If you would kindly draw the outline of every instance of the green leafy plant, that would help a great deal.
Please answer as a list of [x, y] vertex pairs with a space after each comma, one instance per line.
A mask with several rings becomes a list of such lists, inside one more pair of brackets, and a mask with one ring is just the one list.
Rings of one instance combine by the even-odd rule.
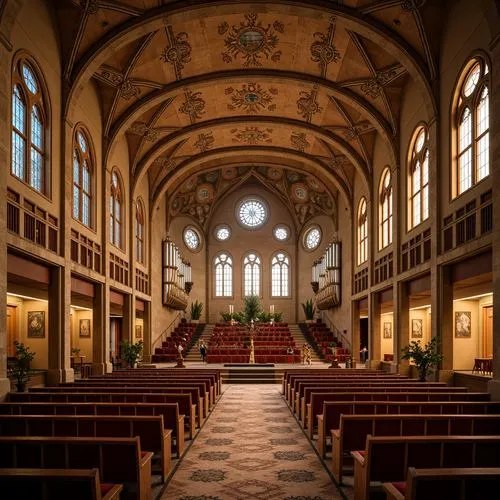
[[313, 320], [314, 318], [315, 313], [316, 309], [313, 304], [313, 300], [309, 298], [306, 302], [301, 304], [306, 318], [306, 320]]
[[245, 322], [249, 324], [252, 320], [254, 321], [258, 320], [261, 309], [260, 301], [258, 297], [254, 295], [249, 295], [251, 296], [245, 297], [244, 304], [244, 310]]
[[231, 313], [227, 312], [220, 312], [220, 315], [223, 321], [226, 322], [230, 322], [232, 318], [232, 317]]
[[258, 316], [259, 321], [260, 321], [264, 323], [270, 323], [273, 318], [273, 314], [265, 312], [266, 311], [261, 311]]
[[71, 354], [75, 356], [79, 356], [79, 354], [81, 350], [82, 349], [78, 348], [74, 347], [75, 348], [71, 348]]
[[274, 312], [273, 318], [274, 322], [278, 323], [282, 322], [282, 312], [276, 312], [275, 314]]
[[121, 350], [121, 357], [127, 364], [131, 368], [133, 368], [140, 357], [142, 353], [143, 349], [143, 341], [141, 340], [134, 344], [126, 340], [120, 342]]
[[203, 309], [203, 303], [202, 303], [197, 300], [191, 303], [191, 319], [194, 320], [198, 320], [201, 318], [201, 314]]
[[242, 323], [244, 323], [245, 319], [245, 315], [243, 312], [239, 311], [240, 312], [233, 313], [232, 318], [235, 322]]
[[413, 360], [417, 368], [419, 375], [419, 380], [424, 381], [430, 370], [437, 365], [444, 359], [443, 355], [439, 353], [439, 341], [437, 337], [433, 337], [430, 342], [422, 346], [421, 341], [413, 341], [402, 349], [403, 354], [402, 359]]
[[36, 353], [30, 351], [30, 347], [16, 341], [14, 341], [16, 351], [15, 356], [15, 363], [12, 370], [12, 375], [16, 381], [17, 388], [18, 392], [23, 392], [32, 372], [30, 365], [36, 354]]

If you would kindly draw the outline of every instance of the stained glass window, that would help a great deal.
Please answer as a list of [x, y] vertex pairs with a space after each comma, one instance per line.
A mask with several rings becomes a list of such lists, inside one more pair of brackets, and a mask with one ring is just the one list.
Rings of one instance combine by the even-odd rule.
[[227, 253], [220, 253], [215, 259], [215, 293], [216, 297], [232, 297], [232, 259]]
[[272, 281], [271, 292], [271, 296], [276, 297], [285, 297], [289, 296], [289, 284], [290, 262], [288, 256], [282, 252], [278, 252], [273, 258], [271, 264], [271, 277]]

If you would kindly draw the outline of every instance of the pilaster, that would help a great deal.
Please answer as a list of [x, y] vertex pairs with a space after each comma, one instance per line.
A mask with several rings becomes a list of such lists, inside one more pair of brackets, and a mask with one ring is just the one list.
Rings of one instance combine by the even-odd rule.
[[393, 302], [394, 306], [393, 323], [393, 349], [394, 357], [393, 362], [398, 368], [399, 373], [403, 374], [407, 374], [409, 370], [409, 361], [401, 359], [403, 347], [409, 343], [409, 301], [408, 286], [406, 282], [400, 281], [393, 284]]

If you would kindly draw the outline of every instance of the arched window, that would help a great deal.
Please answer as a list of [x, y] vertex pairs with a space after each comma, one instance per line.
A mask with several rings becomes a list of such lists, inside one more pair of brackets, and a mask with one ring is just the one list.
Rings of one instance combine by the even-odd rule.
[[489, 69], [486, 63], [480, 58], [475, 58], [467, 66], [457, 97], [455, 112], [455, 124], [457, 136], [456, 142], [457, 146], [457, 173], [456, 177], [457, 183], [456, 192], [458, 196], [489, 175], [490, 171], [489, 138]]
[[113, 171], [111, 177], [110, 200], [110, 239], [111, 243], [118, 247], [123, 248], [123, 239], [122, 235], [123, 227], [123, 193], [120, 179], [116, 171]]
[[41, 80], [37, 74], [33, 65], [24, 58], [20, 58], [15, 65], [13, 73], [12, 106], [12, 144], [11, 173], [41, 193], [48, 194], [46, 147], [46, 138], [50, 137], [48, 114], [43, 93]]
[[359, 202], [358, 209], [358, 220], [357, 224], [358, 228], [358, 266], [366, 262], [368, 258], [368, 225], [367, 204], [366, 200], [363, 196]]
[[73, 152], [73, 217], [88, 227], [92, 227], [93, 185], [93, 174], [94, 170], [91, 155], [91, 150], [88, 135], [81, 128], [76, 131]]
[[232, 259], [227, 253], [220, 253], [215, 259], [215, 297], [232, 297]]
[[141, 200], [137, 200], [136, 205], [136, 225], [135, 230], [136, 252], [136, 260], [143, 265], [145, 261], [144, 256], [144, 225], [145, 227], [144, 218], [144, 209]]
[[278, 252], [273, 258], [271, 264], [271, 274], [272, 278], [271, 295], [273, 297], [285, 297], [289, 296], [289, 284], [290, 280], [289, 278], [290, 264], [288, 256], [282, 252]]
[[261, 261], [259, 257], [254, 253], [249, 253], [244, 259], [243, 263], [244, 279], [244, 296], [256, 295], [259, 296], [260, 294], [260, 281]]
[[409, 158], [409, 229], [412, 229], [424, 221], [429, 217], [429, 161], [428, 134], [425, 127], [420, 126], [414, 131]]
[[380, 207], [380, 247], [381, 249], [386, 247], [392, 243], [393, 212], [393, 193], [391, 173], [389, 167], [387, 167], [382, 174], [379, 193]]

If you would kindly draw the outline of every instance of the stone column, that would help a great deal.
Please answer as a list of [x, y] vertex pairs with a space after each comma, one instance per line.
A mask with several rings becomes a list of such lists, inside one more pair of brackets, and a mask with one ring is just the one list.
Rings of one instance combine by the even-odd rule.
[[135, 297], [131, 294], [124, 294], [123, 316], [122, 323], [122, 340], [131, 342], [132, 344], [134, 341], [134, 336], [135, 314]]
[[10, 390], [10, 382], [7, 376], [7, 360], [6, 353], [7, 333], [6, 329], [7, 325], [7, 318], [6, 316], [7, 304], [6, 296], [7, 292], [7, 251], [6, 234], [7, 206], [6, 202], [7, 196], [7, 182], [9, 167], [8, 169], [10, 154], [10, 127], [6, 125], [9, 123], [8, 109], [10, 109], [10, 59], [11, 55], [4, 44], [0, 43], [0, 122], [3, 126], [0, 129], [0, 198], [2, 201], [0, 204], [0, 221], [2, 229], [0, 233], [0, 274], [0, 402]]
[[151, 302], [147, 301], [149, 302], [144, 302], [143, 325], [143, 340], [144, 344], [143, 351], [143, 361], [146, 363], [150, 363], [152, 360], [152, 349], [151, 312]]
[[397, 365], [397, 370], [400, 374], [407, 375], [409, 372], [409, 361], [401, 359], [401, 351], [409, 342], [409, 300], [408, 287], [406, 282], [402, 281], [394, 284], [393, 292], [394, 292], [393, 302], [394, 306], [393, 319], [393, 345], [394, 359], [393, 364]]
[[491, 171], [493, 190], [493, 221], [494, 225], [493, 234], [493, 263], [493, 305], [494, 309], [493, 326], [493, 378], [488, 384], [488, 389], [493, 400], [500, 400], [500, 64], [500, 44], [497, 36], [490, 48], [490, 54], [492, 58], [491, 74], [491, 91], [490, 95], [491, 103], [490, 125], [491, 129], [490, 138], [490, 145]]
[[99, 283], [95, 285], [95, 292], [93, 304], [93, 357], [92, 374], [99, 375], [112, 372], [112, 365], [109, 358], [109, 347], [110, 343], [109, 338], [109, 286], [103, 283]]
[[71, 340], [70, 338], [69, 311], [71, 300], [71, 273], [69, 268], [52, 267], [50, 273], [48, 315], [48, 364], [47, 383], [52, 384], [74, 381], [74, 374], [73, 370], [70, 366], [70, 350]]
[[450, 266], [439, 266], [431, 269], [431, 329], [433, 336], [437, 336], [440, 341], [440, 350], [444, 357], [444, 359], [438, 372], [439, 380], [449, 382], [453, 377], [453, 339], [454, 335], [453, 296], [453, 286], [451, 278], [451, 270]]
[[360, 361], [360, 331], [359, 308], [359, 301], [351, 301], [351, 320], [352, 342], [352, 355], [354, 360]]
[[381, 360], [380, 315], [380, 310], [381, 310], [378, 293], [372, 293], [369, 295], [368, 312], [369, 345], [368, 347], [369, 351], [370, 365], [373, 368], [378, 368]]

